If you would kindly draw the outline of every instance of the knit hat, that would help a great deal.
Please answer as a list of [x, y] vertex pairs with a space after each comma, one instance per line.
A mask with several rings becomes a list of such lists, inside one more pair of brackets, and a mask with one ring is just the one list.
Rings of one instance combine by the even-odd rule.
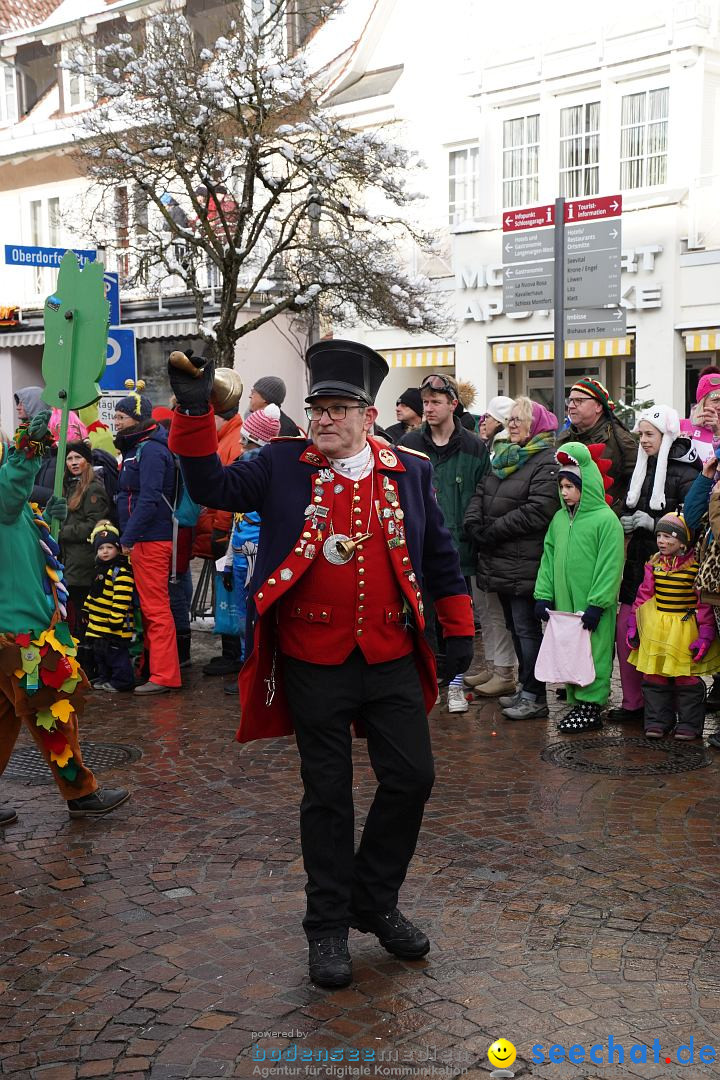
[[[639, 425], [642, 420], [656, 428], [662, 435], [662, 441], [658, 452], [655, 472], [649, 505], [652, 510], [662, 510], [665, 504], [665, 488], [669, 451], [674, 441], [680, 434], [680, 419], [676, 410], [669, 406], [658, 405], [637, 414], [634, 432], [639, 432]], [[627, 507], [633, 508], [637, 505], [646, 476], [648, 456], [640, 444], [626, 500]]]
[[271, 403], [279, 407], [283, 404], [286, 396], [286, 386], [284, 382], [281, 378], [273, 376], [266, 376], [254, 381], [253, 388], [266, 402]]
[[547, 432], [555, 433], [558, 428], [558, 422], [555, 414], [539, 403], [532, 401], [532, 416], [530, 430], [530, 436], [531, 438], [540, 433]]
[[558, 473], [558, 480], [564, 478], [570, 481], [580, 490], [582, 490], [582, 476], [580, 468], [581, 467], [570, 464], [562, 466]]
[[486, 408], [486, 413], [499, 422], [506, 426], [515, 401], [509, 397], [501, 396], [496, 396], [491, 399]]
[[93, 546], [94, 552], [97, 554], [99, 547], [105, 544], [111, 544], [121, 551], [121, 547], [118, 528], [107, 520], [101, 520], [95, 526], [92, 531], [89, 539]]
[[69, 441], [66, 445], [66, 456], [71, 453], [75, 453], [81, 455], [88, 463], [92, 464], [92, 448], [86, 443], [82, 441]]
[[248, 414], [243, 423], [242, 434], [244, 441], [251, 441], [262, 446], [278, 436], [280, 431], [280, 408], [275, 404], [271, 403], [264, 408], [255, 411]]
[[699, 404], [707, 395], [713, 391], [720, 391], [720, 374], [710, 373], [702, 375], [698, 382], [697, 389], [696, 400]]
[[408, 387], [398, 398], [396, 404], [402, 404], [411, 409], [418, 417], [422, 418], [423, 414], [423, 404], [420, 390], [414, 387]]
[[131, 392], [116, 402], [115, 411], [119, 411], [139, 422], [151, 420], [153, 408], [151, 400], [140, 393], [145, 387], [145, 383], [141, 380], [136, 384], [134, 390], [132, 380], [127, 380], [125, 385]]
[[687, 545], [692, 544], [692, 534], [683, 516], [679, 514], [669, 513], [664, 515], [656, 524], [655, 529], [655, 534], [662, 533], [668, 534], [677, 538]]
[[602, 405], [604, 411], [609, 414], [615, 409], [615, 403], [610, 399], [608, 390], [599, 381], [589, 377], [584, 377], [571, 387], [570, 393], [576, 391], [585, 395], [595, 400]]

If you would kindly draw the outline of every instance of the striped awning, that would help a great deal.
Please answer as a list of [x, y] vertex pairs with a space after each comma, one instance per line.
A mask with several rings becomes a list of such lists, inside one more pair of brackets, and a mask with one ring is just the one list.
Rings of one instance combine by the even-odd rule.
[[[544, 361], [552, 361], [554, 357], [554, 343], [551, 339], [510, 343], [493, 343], [492, 359], [496, 364]], [[631, 355], [633, 348], [633, 337], [615, 338], [565, 341], [565, 359], [589, 359], [593, 358]]]
[[409, 368], [455, 366], [455, 350], [453, 346], [439, 348], [414, 349], [398, 350], [378, 350], [387, 361], [391, 368]]
[[712, 351], [720, 349], [720, 329], [712, 329], [696, 332], [687, 332], [685, 335], [686, 352], [697, 352]]
[[0, 349], [5, 348], [22, 347], [40, 345], [44, 344], [44, 330], [38, 330], [36, 331], [30, 330], [24, 331], [13, 331], [5, 333], [0, 333]]

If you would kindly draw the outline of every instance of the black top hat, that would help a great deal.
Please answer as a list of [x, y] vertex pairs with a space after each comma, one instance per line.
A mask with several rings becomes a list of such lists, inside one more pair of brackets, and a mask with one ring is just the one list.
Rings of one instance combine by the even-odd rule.
[[310, 401], [318, 396], [335, 396], [350, 397], [372, 405], [382, 382], [388, 373], [388, 364], [382, 356], [365, 344], [344, 340], [334, 339], [315, 343], [307, 350], [306, 359], [310, 372], [310, 390], [306, 400]]

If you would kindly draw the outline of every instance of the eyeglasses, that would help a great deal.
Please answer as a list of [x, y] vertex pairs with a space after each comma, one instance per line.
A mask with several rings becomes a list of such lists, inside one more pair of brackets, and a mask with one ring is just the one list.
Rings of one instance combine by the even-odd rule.
[[571, 397], [566, 400], [566, 407], [574, 406], [578, 406], [593, 400], [590, 396], [581, 396], [579, 397]]
[[312, 406], [305, 407], [305, 412], [308, 420], [317, 422], [320, 421], [325, 412], [331, 420], [344, 420], [349, 409], [365, 410], [368, 407], [364, 405], [350, 406], [338, 404], [332, 404], [328, 407]]
[[523, 422], [522, 418], [518, 417], [511, 417], [507, 421], [508, 426], [521, 425]]
[[441, 375], [428, 375], [423, 381], [421, 385], [421, 389], [427, 389], [440, 390], [449, 393], [455, 398], [456, 392], [455, 388], [447, 378]]

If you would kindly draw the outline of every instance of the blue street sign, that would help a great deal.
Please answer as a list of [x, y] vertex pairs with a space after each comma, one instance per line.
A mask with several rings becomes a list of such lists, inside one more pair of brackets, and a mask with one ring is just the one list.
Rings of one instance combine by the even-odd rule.
[[103, 390], [123, 390], [126, 379], [136, 380], [136, 346], [134, 330], [127, 328], [120, 328], [112, 327], [108, 333], [107, 365], [104, 373], [100, 380], [100, 385]]
[[98, 253], [94, 250], [80, 249], [75, 249], [5, 244], [5, 261], [6, 265], [25, 266], [44, 268], [59, 268], [61, 260], [67, 250], [72, 250], [78, 258], [81, 268], [87, 263], [95, 261]]
[[109, 325], [112, 327], [120, 325], [120, 307], [119, 280], [117, 272], [104, 272], [104, 278], [105, 296], [109, 303]]

